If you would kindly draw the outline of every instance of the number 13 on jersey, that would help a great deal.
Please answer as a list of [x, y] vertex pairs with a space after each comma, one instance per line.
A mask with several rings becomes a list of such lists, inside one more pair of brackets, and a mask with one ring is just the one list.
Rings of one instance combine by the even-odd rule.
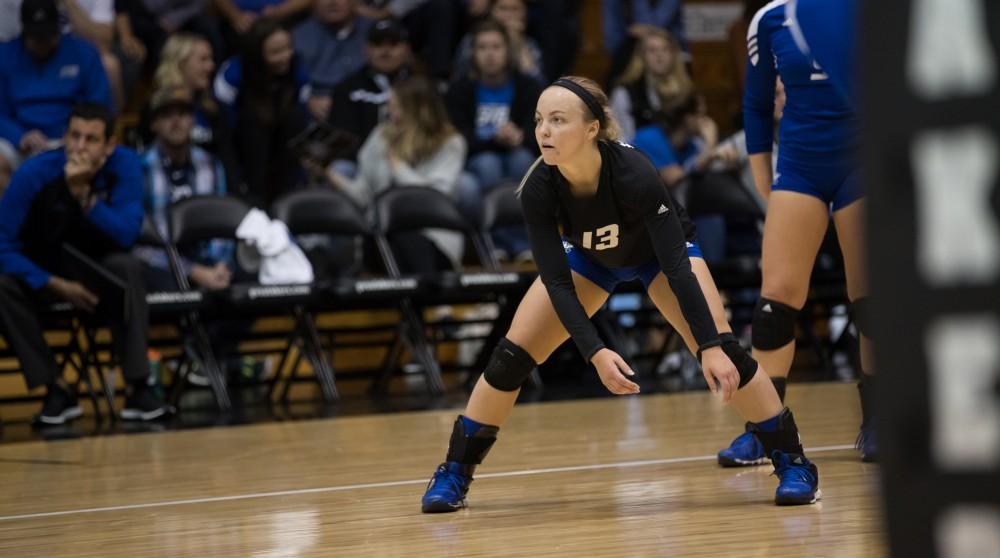
[[[617, 247], [619, 243], [619, 224], [612, 224], [600, 228], [593, 232], [589, 231], [584, 232], [582, 236], [582, 241], [583, 247], [587, 249], [602, 250], [611, 249]], [[595, 232], [598, 240], [597, 245], [593, 245], [593, 238]]]

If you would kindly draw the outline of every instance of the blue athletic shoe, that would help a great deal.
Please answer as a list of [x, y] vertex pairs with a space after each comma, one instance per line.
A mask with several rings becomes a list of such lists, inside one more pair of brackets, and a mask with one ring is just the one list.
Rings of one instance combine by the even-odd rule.
[[472, 479], [464, 473], [468, 466], [455, 462], [447, 462], [440, 464], [430, 482], [422, 499], [422, 512], [427, 513], [440, 513], [456, 511], [466, 506], [465, 497]]
[[733, 440], [729, 447], [720, 451], [717, 456], [719, 465], [726, 467], [738, 467], [759, 465], [767, 462], [767, 458], [762, 444], [752, 432], [748, 430]]
[[775, 450], [772, 456], [772, 460], [775, 469], [773, 474], [779, 478], [779, 484], [775, 494], [775, 504], [780, 505], [798, 505], [814, 503], [821, 498], [821, 492], [818, 487], [818, 471], [815, 465], [802, 455], [790, 454]]
[[871, 425], [862, 424], [855, 446], [860, 451], [862, 462], [877, 462], [878, 458], [878, 446], [875, 428]]

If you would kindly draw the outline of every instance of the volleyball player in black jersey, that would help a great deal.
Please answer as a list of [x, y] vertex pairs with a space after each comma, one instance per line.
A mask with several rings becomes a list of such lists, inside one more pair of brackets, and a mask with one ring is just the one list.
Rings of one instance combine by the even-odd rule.
[[745, 416], [771, 456], [779, 482], [774, 501], [779, 504], [810, 504], [819, 497], [817, 469], [804, 455], [791, 411], [783, 408], [771, 381], [732, 335], [717, 291], [703, 259], [689, 257], [687, 241], [677, 209], [652, 163], [636, 149], [618, 142], [618, 127], [608, 109], [607, 97], [592, 80], [569, 76], [556, 81], [542, 93], [537, 104], [535, 133], [542, 155], [521, 183], [520, 196], [534, 256], [540, 275], [522, 299], [506, 337], [499, 342], [462, 415], [456, 419], [445, 463], [438, 467], [422, 499], [423, 512], [449, 512], [463, 507], [473, 472], [495, 442], [499, 428], [509, 416], [522, 383], [537, 363], [545, 360], [569, 335], [610, 392], [621, 395], [638, 393], [640, 387], [628, 379], [633, 373], [623, 359], [603, 344], [589, 318], [603, 304], [617, 283], [640, 278], [652, 300], [700, 360], [708, 385]]

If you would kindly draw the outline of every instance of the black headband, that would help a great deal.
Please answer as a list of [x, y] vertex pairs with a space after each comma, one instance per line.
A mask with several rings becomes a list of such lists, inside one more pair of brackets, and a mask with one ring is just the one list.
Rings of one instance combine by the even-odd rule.
[[552, 86], [559, 86], [568, 89], [577, 95], [584, 103], [598, 121], [602, 129], [606, 127], [604, 110], [595, 98], [585, 88], [570, 80], [566, 79], [559, 79], [552, 83]]

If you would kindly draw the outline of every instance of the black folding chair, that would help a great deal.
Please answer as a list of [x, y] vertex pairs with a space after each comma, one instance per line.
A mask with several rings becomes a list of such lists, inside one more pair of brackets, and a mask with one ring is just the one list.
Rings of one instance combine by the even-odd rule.
[[[354, 239], [368, 237], [372, 234], [371, 228], [360, 210], [349, 197], [338, 191], [317, 188], [293, 192], [276, 201], [272, 207], [272, 216], [285, 223], [292, 235], [320, 235]], [[312, 366], [326, 394], [333, 400], [338, 396], [335, 387], [335, 372], [331, 361], [322, 350], [322, 342], [313, 314], [300, 305], [295, 307], [298, 335], [304, 354]], [[357, 293], [355, 278], [330, 279], [317, 277], [315, 287], [321, 294], [312, 306], [327, 308], [348, 300]], [[286, 379], [281, 398], [287, 402], [289, 389], [297, 374], [299, 362], [298, 357], [292, 366], [290, 376]], [[278, 374], [282, 370], [288, 353], [286, 352], [278, 369]], [[276, 373], [272, 386], [272, 390], [279, 379]], [[331, 337], [330, 346], [334, 343]]]
[[[499, 271], [496, 260], [481, 236], [463, 216], [451, 198], [432, 188], [408, 186], [392, 188], [376, 198], [377, 243], [380, 254], [391, 276], [399, 276], [399, 268], [388, 237], [395, 233], [428, 229], [441, 229], [462, 233], [472, 245], [480, 270], [476, 271], [456, 270], [440, 272], [431, 277], [421, 278], [428, 284], [428, 288], [416, 301], [423, 305], [433, 305], [491, 302], [502, 302], [501, 297], [506, 293], [512, 293], [524, 288], [518, 273]], [[438, 363], [431, 352], [425, 334], [425, 323], [408, 300], [407, 319], [410, 324], [408, 338], [418, 362], [425, 367], [432, 391], [443, 390]], [[387, 382], [387, 372], [381, 379]]]
[[[216, 239], [235, 239], [236, 230], [249, 210], [249, 206], [238, 198], [227, 196], [195, 196], [180, 201], [172, 205], [169, 212], [171, 241], [165, 244], [175, 271], [175, 279], [183, 291], [194, 291], [188, 279], [180, 270], [180, 258], [179, 251], [205, 241]], [[188, 313], [190, 318], [188, 325], [197, 332], [193, 339], [196, 343], [195, 350], [206, 366], [205, 371], [220, 408], [225, 410], [232, 408], [224, 373], [216, 359], [207, 333], [197, 310]]]
[[[136, 245], [160, 249], [166, 253], [172, 277], [179, 288], [175, 290], [147, 292], [146, 299], [149, 310], [151, 326], [157, 324], [169, 324], [177, 328], [179, 335], [176, 341], [182, 348], [176, 362], [176, 370], [172, 383], [170, 397], [171, 404], [177, 406], [189, 376], [196, 366], [205, 371], [205, 376], [211, 380], [213, 375], [224, 378], [209, 337], [202, 323], [202, 315], [211, 309], [211, 300], [202, 292], [191, 287], [179, 263], [179, 256], [173, 244], [165, 241], [156, 229], [151, 220], [146, 218]], [[228, 396], [222, 399], [212, 383], [218, 406], [224, 410], [229, 408], [227, 404]]]

